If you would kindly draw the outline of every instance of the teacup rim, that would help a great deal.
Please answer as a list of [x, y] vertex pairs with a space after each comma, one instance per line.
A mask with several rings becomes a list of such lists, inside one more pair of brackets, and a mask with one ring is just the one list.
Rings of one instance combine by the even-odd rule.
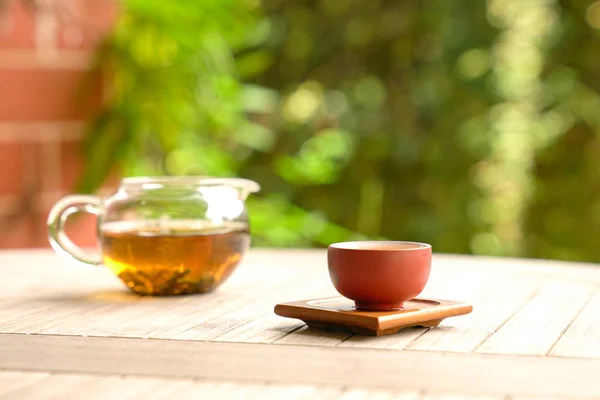
[[[391, 252], [400, 251], [418, 251], [432, 248], [431, 244], [421, 242], [411, 241], [380, 240], [365, 240], [363, 241], [349, 241], [333, 243], [328, 246], [329, 249], [356, 251], [393, 251]], [[394, 245], [407, 245], [405, 244], [415, 245], [415, 247], [399, 247], [395, 248]], [[378, 245], [389, 245], [389, 247], [368, 247], [371, 246], [376, 246]]]

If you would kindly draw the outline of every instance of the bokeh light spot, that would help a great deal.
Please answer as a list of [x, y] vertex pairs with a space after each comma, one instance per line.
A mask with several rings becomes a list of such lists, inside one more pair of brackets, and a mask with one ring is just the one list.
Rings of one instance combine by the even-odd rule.
[[480, 49], [472, 49], [463, 53], [457, 60], [457, 68], [461, 76], [467, 79], [475, 79], [485, 74], [489, 68], [489, 59], [487, 51]]
[[590, 26], [596, 29], [600, 29], [600, 1], [596, 1], [598, 2], [593, 3], [587, 8], [585, 16], [586, 20]]
[[375, 77], [367, 76], [358, 81], [354, 88], [354, 97], [358, 103], [366, 107], [378, 108], [384, 103], [386, 96], [386, 92], [384, 87], [380, 80]]
[[483, 232], [475, 235], [471, 240], [470, 246], [473, 253], [476, 254], [487, 254], [491, 255], [498, 254], [501, 249], [501, 244], [498, 236], [492, 233], [488, 232]]
[[285, 118], [289, 120], [301, 123], [305, 122], [313, 116], [322, 104], [322, 88], [317, 82], [307, 82], [299, 87], [297, 90], [290, 95], [284, 105], [283, 110]]

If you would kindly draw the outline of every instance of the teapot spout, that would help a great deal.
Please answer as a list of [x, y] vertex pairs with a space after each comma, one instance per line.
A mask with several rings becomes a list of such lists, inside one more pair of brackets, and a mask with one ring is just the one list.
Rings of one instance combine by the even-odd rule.
[[231, 185], [237, 189], [241, 200], [245, 201], [250, 194], [260, 191], [260, 185], [256, 182], [248, 179], [238, 178], [231, 178]]

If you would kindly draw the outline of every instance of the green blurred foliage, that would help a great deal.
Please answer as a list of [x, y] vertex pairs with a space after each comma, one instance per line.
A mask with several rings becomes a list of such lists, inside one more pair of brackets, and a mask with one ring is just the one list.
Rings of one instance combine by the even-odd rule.
[[167, 2], [156, 0], [124, 0], [124, 15], [99, 54], [98, 67], [110, 69], [113, 95], [103, 114], [91, 125], [87, 146], [87, 169], [79, 189], [90, 192], [99, 186], [111, 169], [118, 165], [126, 175], [186, 175], [243, 176], [260, 182], [263, 191], [248, 201], [256, 246], [323, 246], [334, 241], [367, 238], [426, 241], [434, 245], [434, 251], [600, 261], [600, 247], [594, 243], [600, 232], [600, 3], [589, 0], [424, 0], [308, 0], [297, 2], [278, 0], [194, 0]]

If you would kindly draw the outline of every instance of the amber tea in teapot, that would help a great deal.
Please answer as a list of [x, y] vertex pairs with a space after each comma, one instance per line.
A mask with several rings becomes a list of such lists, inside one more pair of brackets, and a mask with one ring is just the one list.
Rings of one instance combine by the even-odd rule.
[[[250, 244], [249, 226], [245, 202], [247, 195], [259, 190], [259, 185], [250, 180], [234, 178], [177, 177], [162, 177], [158, 178], [125, 178], [116, 193], [108, 198], [78, 195], [68, 196], [59, 201], [50, 212], [48, 222], [50, 242], [57, 252], [67, 255], [83, 263], [106, 266], [130, 289], [136, 293], [148, 295], [176, 295], [211, 291], [225, 281], [236, 268]], [[92, 257], [81, 250], [64, 234], [64, 224], [69, 215], [78, 211], [86, 211], [98, 215], [98, 231], [99, 253]]]
[[105, 224], [102, 228], [100, 242], [104, 264], [109, 268], [130, 288], [136, 292], [146, 294], [179, 294], [210, 291], [221, 282], [228, 278], [240, 261], [250, 242], [250, 236], [246, 225], [234, 222], [226, 223], [219, 228], [193, 221], [186, 224], [179, 222], [170, 225], [166, 224], [159, 229], [145, 223], [130, 224], [118, 222]]

